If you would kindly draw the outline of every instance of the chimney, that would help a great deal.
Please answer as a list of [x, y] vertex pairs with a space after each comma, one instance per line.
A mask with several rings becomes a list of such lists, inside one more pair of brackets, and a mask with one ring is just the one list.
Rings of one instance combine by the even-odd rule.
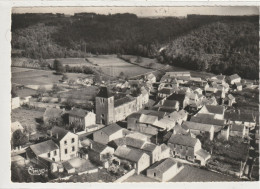
[[56, 133], [56, 137], [58, 140], [58, 133]]
[[240, 109], [238, 109], [238, 113], [240, 116]]
[[53, 130], [50, 130], [50, 134], [51, 138], [53, 134], [52, 131]]
[[76, 133], [75, 127], [74, 129], [73, 127], [73, 132]]
[[93, 145], [92, 147], [92, 143], [90, 143], [89, 148], [92, 149]]

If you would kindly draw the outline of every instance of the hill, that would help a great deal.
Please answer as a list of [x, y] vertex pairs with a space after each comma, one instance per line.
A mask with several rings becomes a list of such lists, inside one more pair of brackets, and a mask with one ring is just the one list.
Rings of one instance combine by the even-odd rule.
[[163, 18], [140, 18], [135, 15], [131, 14], [99, 15], [94, 13], [82, 13], [71, 16], [66, 16], [62, 14], [12, 14], [12, 57], [24, 57], [36, 59], [62, 58], [71, 57], [86, 57], [88, 53], [97, 54], [128, 54], [153, 58], [157, 58], [161, 62], [195, 70], [204, 70], [216, 73], [223, 72], [227, 74], [237, 73], [246, 78], [254, 79], [258, 78], [258, 45], [258, 16], [246, 16], [242, 17], [230, 16], [208, 16], [190, 15], [186, 18], [169, 17]]

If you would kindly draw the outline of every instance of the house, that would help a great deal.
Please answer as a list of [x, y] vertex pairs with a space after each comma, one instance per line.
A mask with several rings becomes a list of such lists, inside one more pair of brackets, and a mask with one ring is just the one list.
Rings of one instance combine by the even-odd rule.
[[55, 142], [59, 147], [59, 153], [60, 161], [65, 161], [73, 158], [77, 156], [79, 143], [78, 136], [77, 134], [71, 132], [60, 127], [54, 126], [50, 131], [50, 136], [54, 143]]
[[216, 105], [206, 105], [197, 113], [199, 114], [203, 113], [202, 114], [214, 115], [214, 119], [224, 119], [225, 106], [224, 108], [224, 106]]
[[209, 79], [209, 81], [214, 82], [216, 82], [218, 84], [224, 84], [225, 82], [225, 75], [221, 75], [223, 74], [215, 76], [214, 76]]
[[234, 74], [232, 75], [227, 78], [228, 82], [232, 85], [236, 83], [241, 83], [241, 78], [238, 74]]
[[167, 158], [169, 158], [171, 154], [170, 155], [170, 150], [171, 150], [166, 144], [162, 143], [160, 146], [161, 149], [160, 152], [161, 150], [160, 155], [160, 160]]
[[150, 163], [152, 164], [160, 160], [161, 158], [161, 147], [152, 143], [145, 142], [147, 143], [143, 144], [145, 145], [141, 147], [142, 152], [143, 151], [150, 156]]
[[191, 117], [190, 121], [193, 122], [207, 124], [213, 125], [214, 129], [214, 131], [215, 133], [220, 131], [225, 125], [226, 124], [226, 120], [222, 119], [214, 119], [215, 115], [214, 115], [199, 113], [200, 114], [196, 114], [196, 116]]
[[93, 136], [93, 140], [102, 144], [106, 144], [111, 141], [122, 137], [124, 136], [124, 132], [123, 134], [124, 129], [115, 123], [110, 125], [109, 125], [95, 132], [94, 132]]
[[150, 73], [146, 75], [146, 80], [147, 80], [152, 83], [155, 83], [156, 81], [156, 76], [152, 73]]
[[112, 157], [114, 153], [115, 150], [111, 147], [108, 146], [94, 141], [89, 139], [87, 139], [81, 142], [82, 148], [86, 149], [86, 154], [88, 154], [88, 156], [89, 160], [90, 160], [106, 168], [107, 168], [109, 164], [108, 161], [113, 158]]
[[228, 106], [232, 106], [235, 102], [236, 104], [235, 97], [233, 95], [229, 94], [228, 94], [226, 99]]
[[182, 124], [182, 122], [187, 120], [188, 114], [185, 110], [181, 109], [183, 110], [181, 110], [178, 112], [176, 111], [169, 114], [168, 117], [169, 118], [175, 122], [180, 125]]
[[37, 164], [38, 164], [39, 158], [40, 157], [45, 158], [51, 160], [55, 162], [59, 162], [61, 160], [60, 157], [60, 151], [59, 147], [55, 142], [51, 140], [49, 140], [36, 144], [34, 144], [30, 146], [26, 149], [26, 155], [27, 159], [28, 159], [33, 162]]
[[159, 98], [164, 98], [170, 96], [175, 90], [171, 88], [161, 88], [163, 89], [159, 90], [157, 94]]
[[75, 108], [74, 108], [68, 113], [69, 117], [69, 124], [72, 125], [80, 126], [82, 129], [83, 130], [87, 130], [88, 127], [95, 125], [96, 121], [96, 115], [92, 112], [81, 109]]
[[175, 111], [179, 111], [179, 101], [173, 100], [169, 100], [166, 98], [162, 99], [156, 106], [155, 105], [153, 109], [159, 111], [169, 112], [170, 113]]
[[20, 98], [18, 97], [14, 97], [13, 99], [12, 97], [11, 104], [11, 108], [12, 110], [20, 107]]
[[234, 83], [234, 85], [237, 90], [238, 91], [242, 91], [242, 84], [240, 83]]
[[183, 168], [183, 166], [182, 165], [177, 163], [176, 161], [171, 158], [166, 158], [168, 159], [164, 159], [154, 164], [150, 167], [147, 170], [147, 177], [163, 182], [169, 181], [171, 179], [180, 172]]
[[188, 103], [186, 100], [185, 96], [187, 95], [185, 93], [180, 91], [181, 92], [177, 92], [170, 95], [167, 99], [168, 100], [174, 100], [179, 102], [179, 105], [180, 109], [184, 109]]
[[213, 96], [206, 98], [202, 99], [202, 103], [203, 107], [205, 105], [218, 105], [217, 101], [215, 96]]
[[62, 120], [62, 116], [64, 112], [62, 109], [54, 108], [46, 108], [46, 109], [43, 115], [43, 120], [44, 124], [49, 125], [55, 124], [56, 123]]
[[181, 72], [166, 72], [165, 76], [166, 75], [173, 77], [178, 77], [182, 76], [191, 77], [191, 75], [189, 71], [185, 71]]
[[24, 132], [24, 128], [23, 127], [20, 123], [21, 122], [16, 121], [14, 122], [12, 122], [11, 125], [11, 136], [15, 131], [20, 130], [22, 132]]
[[146, 88], [142, 86], [140, 90], [141, 90], [142, 98], [142, 104], [143, 106], [147, 104], [149, 101], [149, 93], [146, 89]]
[[141, 151], [137, 149], [130, 148], [128, 147], [121, 146], [117, 148], [114, 154], [114, 156], [118, 158], [120, 162], [120, 163], [126, 161], [131, 163], [131, 164], [135, 169], [137, 174], [141, 174], [139, 173], [144, 170], [150, 166], [150, 157], [146, 153]]
[[246, 129], [250, 129], [249, 130], [253, 129], [256, 125], [256, 118], [253, 114], [247, 113], [242, 112], [242, 114], [239, 109], [238, 112], [225, 112], [225, 113], [224, 117], [227, 123], [230, 124], [238, 124], [242, 125], [241, 124], [245, 125]]
[[189, 121], [185, 121], [182, 126], [186, 125], [185, 126], [191, 131], [189, 132], [193, 133], [194, 135], [198, 135], [206, 133], [209, 134], [209, 139], [212, 140], [213, 140], [214, 136], [214, 129], [213, 125], [207, 124], [198, 123]]
[[169, 140], [168, 142], [168, 146], [171, 148], [173, 155], [180, 158], [185, 159], [192, 162], [197, 162], [201, 165], [205, 165], [207, 160], [211, 157], [210, 154], [201, 148], [201, 143], [198, 138], [194, 138], [188, 135], [177, 134], [173, 134]]
[[232, 124], [230, 127], [230, 136], [236, 136], [244, 138], [249, 135], [249, 130], [247, 129], [246, 128], [244, 125]]

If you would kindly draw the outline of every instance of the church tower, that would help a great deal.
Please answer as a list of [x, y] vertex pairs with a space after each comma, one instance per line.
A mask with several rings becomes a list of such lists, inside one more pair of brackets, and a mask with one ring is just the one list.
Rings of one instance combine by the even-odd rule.
[[106, 88], [108, 87], [101, 87], [100, 90], [95, 99], [96, 117], [96, 123], [98, 124], [102, 124], [106, 125], [110, 124], [114, 122], [114, 97], [112, 93]]

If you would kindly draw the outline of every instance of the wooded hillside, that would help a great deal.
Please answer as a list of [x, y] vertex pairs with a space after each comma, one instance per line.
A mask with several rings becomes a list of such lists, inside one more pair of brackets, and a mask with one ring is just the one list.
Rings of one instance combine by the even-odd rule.
[[83, 13], [72, 16], [67, 16], [60, 14], [12, 14], [12, 48], [21, 53], [13, 53], [13, 56], [19, 56], [37, 59], [68, 57], [84, 57], [87, 53], [102, 54], [129, 54], [153, 58], [157, 58], [163, 63], [165, 63], [196, 70], [205, 70], [216, 73], [223, 73], [227, 74], [238, 73], [243, 77], [254, 79], [258, 78], [258, 44], [259, 40], [258, 29], [258, 16], [233, 17], [215, 16], [206, 16], [190, 15], [186, 18], [139, 18], [135, 15], [131, 14], [99, 15], [92, 13]]

